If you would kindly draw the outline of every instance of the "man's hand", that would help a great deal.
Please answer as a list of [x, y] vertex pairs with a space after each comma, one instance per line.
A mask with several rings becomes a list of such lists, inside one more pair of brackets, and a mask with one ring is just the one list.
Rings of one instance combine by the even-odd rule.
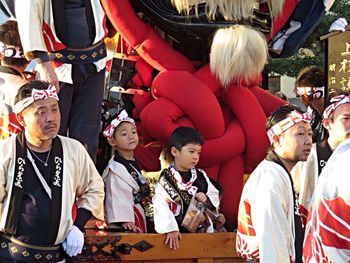
[[56, 87], [57, 92], [59, 92], [60, 88], [59, 86], [59, 82], [53, 66], [52, 67], [51, 61], [46, 61], [48, 62], [38, 63], [36, 67], [38, 75], [40, 80], [45, 81]]
[[179, 249], [179, 242], [181, 239], [181, 235], [179, 231], [173, 231], [168, 233], [167, 232], [166, 237], [165, 244], [168, 244], [170, 248], [176, 250], [178, 247]]
[[344, 18], [340, 18], [338, 19], [332, 23], [329, 29], [329, 32], [334, 31], [340, 31], [344, 32], [345, 30], [345, 28], [348, 24], [346, 19]]
[[69, 232], [65, 240], [62, 245], [65, 252], [71, 257], [75, 256], [81, 253], [82, 251], [83, 246], [84, 242], [84, 235], [79, 229], [79, 228], [73, 225], [72, 229]]

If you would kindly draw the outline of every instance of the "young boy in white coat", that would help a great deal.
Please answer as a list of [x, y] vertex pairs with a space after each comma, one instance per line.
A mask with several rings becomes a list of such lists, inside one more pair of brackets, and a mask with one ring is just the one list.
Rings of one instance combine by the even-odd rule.
[[216, 214], [219, 206], [219, 192], [212, 184], [204, 171], [195, 167], [198, 163], [203, 142], [201, 135], [193, 128], [181, 126], [175, 129], [171, 135], [166, 149], [168, 157], [174, 162], [168, 168], [163, 170], [155, 189], [155, 193], [153, 198], [154, 212], [154, 218], [155, 230], [159, 233], [166, 233], [166, 238], [165, 242], [171, 248], [176, 250], [179, 246], [179, 242], [181, 238], [180, 232], [189, 232], [182, 224], [190, 202], [193, 196], [208, 209], [212, 211]]

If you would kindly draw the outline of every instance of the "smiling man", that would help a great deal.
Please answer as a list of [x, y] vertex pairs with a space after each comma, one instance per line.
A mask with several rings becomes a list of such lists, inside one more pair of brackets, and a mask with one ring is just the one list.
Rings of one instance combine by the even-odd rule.
[[284, 105], [272, 113], [266, 122], [266, 130], [271, 143], [266, 159], [261, 162], [251, 175], [244, 187], [239, 206], [237, 238], [237, 253], [242, 257], [248, 260], [258, 261], [262, 263], [301, 262], [304, 230], [302, 226], [298, 206], [298, 200], [294, 188], [294, 184], [290, 172], [297, 162], [306, 160], [310, 152], [312, 144], [312, 133], [310, 123], [311, 116], [307, 113], [300, 113], [294, 106]]
[[[0, 142], [0, 241], [2, 245], [0, 251], [0, 262], [37, 262], [64, 262], [65, 254], [63, 250], [70, 256], [74, 256], [81, 252], [84, 241], [83, 228], [86, 222], [92, 215], [103, 220], [103, 182], [86, 150], [78, 141], [57, 135], [60, 123], [60, 114], [57, 95], [55, 87], [40, 81], [31, 81], [20, 88], [16, 97], [15, 111], [19, 121], [25, 129], [19, 134]], [[72, 216], [72, 207], [75, 202], [77, 207], [77, 214], [74, 222]]]

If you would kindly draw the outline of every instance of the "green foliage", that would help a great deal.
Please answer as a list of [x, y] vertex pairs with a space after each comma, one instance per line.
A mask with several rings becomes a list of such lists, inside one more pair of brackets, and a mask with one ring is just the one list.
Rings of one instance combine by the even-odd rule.
[[285, 75], [295, 77], [299, 71], [303, 68], [307, 66], [313, 65], [324, 66], [324, 50], [323, 43], [317, 39], [327, 33], [330, 26], [337, 18], [343, 17], [350, 23], [350, 0], [335, 0], [335, 1], [330, 11], [322, 20], [312, 33], [303, 44], [302, 48], [310, 51], [315, 55], [312, 57], [306, 55], [304, 50], [300, 49], [298, 53], [291, 57], [284, 59], [270, 59], [269, 62], [269, 66], [268, 66], [270, 74], [281, 75]]

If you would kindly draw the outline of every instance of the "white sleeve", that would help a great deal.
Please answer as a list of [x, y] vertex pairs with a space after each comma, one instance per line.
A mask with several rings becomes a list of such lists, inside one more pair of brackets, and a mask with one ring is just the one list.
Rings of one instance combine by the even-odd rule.
[[262, 176], [256, 186], [253, 202], [251, 204], [251, 212], [252, 220], [258, 241], [259, 245], [260, 261], [262, 263], [273, 263], [290, 262], [291, 256], [289, 251], [289, 247], [293, 239], [292, 237], [291, 224], [288, 219], [288, 213], [290, 202], [293, 200], [288, 200], [288, 193], [289, 191], [280, 175], [274, 173], [270, 174], [267, 173]]
[[[0, 148], [1, 153], [0, 160], [0, 218], [1, 216], [2, 210], [2, 206], [7, 193], [6, 190], [7, 173], [7, 169], [5, 166], [4, 153], [1, 151], [3, 148], [3, 144], [0, 144], [1, 149]], [[8, 166], [8, 163], [7, 164]]]
[[80, 180], [77, 182], [76, 197], [76, 202], [77, 208], [83, 207], [87, 210], [92, 212], [93, 216], [100, 220], [104, 220], [104, 208], [103, 204], [104, 200], [104, 185], [101, 177], [96, 169], [95, 165], [85, 149], [82, 144], [76, 141], [74, 147], [79, 159], [79, 167], [74, 171], [78, 174], [74, 175]]
[[174, 231], [179, 231], [179, 228], [177, 222], [173, 213], [170, 209], [167, 200], [170, 200], [170, 198], [163, 187], [158, 183], [157, 184], [155, 188], [155, 193], [152, 200], [153, 201], [154, 213], [154, 221], [155, 229], [157, 233], [168, 233]]
[[309, 156], [308, 157], [307, 161], [298, 163], [291, 173], [292, 173], [292, 176], [295, 176], [294, 181], [298, 188], [297, 192], [299, 192], [299, 203], [301, 207], [301, 213], [303, 218], [303, 222], [306, 222], [307, 216], [310, 209], [312, 197], [315, 189], [318, 177], [318, 162], [317, 155], [316, 146], [314, 145]]
[[15, 0], [15, 6], [16, 18], [22, 46], [25, 54], [32, 51], [43, 51], [48, 52], [44, 41], [43, 34], [43, 24], [44, 8], [45, 2], [50, 2], [43, 0], [33, 0], [27, 1], [19, 0]]
[[201, 171], [208, 184], [208, 188], [206, 194], [207, 196], [210, 200], [213, 206], [214, 206], [217, 210], [220, 204], [219, 193], [219, 192], [214, 186], [211, 182], [207, 175], [206, 174], [202, 169]]
[[104, 177], [105, 189], [106, 193], [105, 203], [107, 223], [133, 222], [131, 223], [135, 222], [133, 209], [134, 205], [133, 192], [132, 194], [133, 189], [123, 180], [116, 174], [107, 168], [109, 173]]

